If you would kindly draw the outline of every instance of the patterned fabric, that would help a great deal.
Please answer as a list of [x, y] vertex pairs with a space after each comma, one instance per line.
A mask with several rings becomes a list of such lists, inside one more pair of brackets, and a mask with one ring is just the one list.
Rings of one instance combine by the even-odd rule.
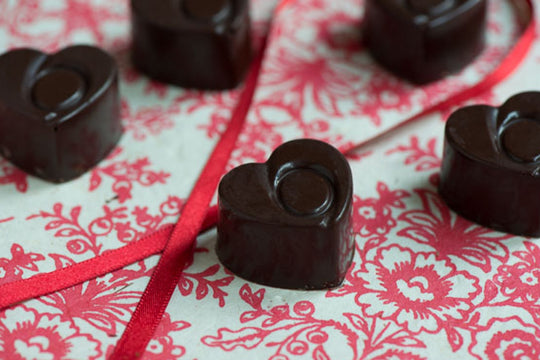
[[[540, 357], [540, 245], [538, 241], [496, 232], [466, 221], [449, 210], [436, 192], [446, 114], [433, 114], [350, 156], [355, 188], [354, 206], [355, 260], [342, 287], [328, 291], [291, 291], [259, 286], [234, 276], [219, 263], [214, 252], [215, 230], [199, 237], [192, 265], [185, 271], [164, 317], [143, 359], [333, 359], [535, 359]], [[28, 176], [0, 157], [0, 285], [75, 264], [122, 246], [175, 221], [203, 165], [229, 119], [239, 91], [216, 93], [188, 91], [149, 80], [132, 68], [129, 58], [129, 12], [127, 0], [0, 0], [0, 51], [30, 45], [50, 52], [73, 43], [94, 43], [114, 54], [120, 66], [124, 135], [115, 151], [91, 171], [73, 182], [55, 186]], [[361, 0], [296, 0], [276, 16], [257, 94], [229, 167], [252, 161], [264, 161], [276, 146], [292, 138], [309, 137], [327, 141], [342, 149], [382, 133], [425, 108], [473, 84], [495, 68], [516, 39], [518, 29], [509, 0], [490, 1], [488, 45], [481, 57], [461, 73], [425, 87], [412, 87], [381, 70], [360, 45]], [[122, 333], [159, 258], [155, 256], [98, 279], [0, 311], [0, 359], [105, 359]], [[507, 81], [470, 103], [499, 103], [516, 92], [538, 88], [540, 48], [535, 46], [520, 69]], [[251, 3], [257, 44], [266, 28], [273, 4], [266, 0], [255, 0]]]

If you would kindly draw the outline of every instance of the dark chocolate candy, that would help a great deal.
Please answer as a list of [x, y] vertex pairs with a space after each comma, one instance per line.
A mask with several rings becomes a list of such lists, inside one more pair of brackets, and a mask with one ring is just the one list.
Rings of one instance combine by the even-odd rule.
[[351, 230], [352, 176], [348, 163], [340, 152], [326, 143], [314, 140], [304, 139], [286, 143], [277, 148], [266, 163], [247, 164], [237, 167], [223, 177], [218, 190], [219, 210], [217, 254], [222, 263], [234, 273], [253, 282], [282, 288], [305, 289], [320, 289], [338, 286], [343, 281], [354, 252], [354, 242]]
[[391, 72], [414, 83], [422, 84], [436, 80], [461, 69], [475, 58], [483, 49], [485, 38], [487, 0], [366, 0], [364, 22], [364, 40], [376, 60]]
[[80, 175], [96, 164], [109, 153], [118, 141], [122, 132], [117, 77], [117, 67], [113, 58], [102, 50], [89, 46], [71, 46], [55, 54], [48, 55], [34, 49], [18, 49], [0, 55], [0, 154], [25, 171], [49, 181], [58, 182], [67, 181]]
[[446, 124], [444, 152], [439, 190], [442, 197], [453, 210], [471, 220], [488, 227], [519, 235], [540, 236], [540, 92], [529, 92], [515, 95], [498, 108], [482, 105], [465, 107], [453, 113]]
[[219, 90], [233, 88], [242, 80], [250, 63], [252, 52], [251, 45], [249, 7], [248, 0], [131, 0], [132, 14], [133, 62], [138, 69], [156, 80], [190, 88]]

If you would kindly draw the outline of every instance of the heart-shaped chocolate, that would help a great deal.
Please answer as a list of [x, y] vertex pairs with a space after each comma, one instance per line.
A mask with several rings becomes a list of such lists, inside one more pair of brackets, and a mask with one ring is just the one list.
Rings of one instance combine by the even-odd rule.
[[223, 177], [218, 189], [219, 210], [217, 254], [222, 263], [234, 273], [253, 282], [282, 288], [305, 289], [320, 289], [338, 286], [343, 281], [354, 252], [354, 242], [351, 230], [352, 182], [351, 170], [344, 156], [332, 146], [316, 140], [302, 139], [286, 143], [277, 148], [266, 163], [245, 164], [234, 169]]
[[540, 92], [527, 92], [513, 96], [498, 108], [483, 105], [471, 106], [460, 109], [451, 115], [446, 125], [444, 154], [442, 164], [439, 192], [448, 205], [459, 214], [482, 225], [518, 235], [540, 236]]
[[80, 45], [66, 48], [50, 56], [34, 49], [18, 49], [0, 55], [0, 154], [25, 171], [49, 181], [58, 182], [68, 181], [80, 175], [96, 164], [109, 153], [118, 141], [122, 132], [121, 125], [116, 63], [110, 55], [95, 47]]
[[439, 79], [466, 66], [480, 53], [484, 46], [487, 10], [487, 0], [366, 0], [364, 22], [364, 40], [376, 60], [391, 72], [414, 83], [421, 84]]
[[251, 57], [251, 38], [248, 0], [168, 0], [164, 1], [146, 0], [131, 0], [132, 14], [133, 62], [138, 69], [156, 80], [185, 87], [203, 89], [227, 89], [235, 87], [242, 79], [250, 63]]

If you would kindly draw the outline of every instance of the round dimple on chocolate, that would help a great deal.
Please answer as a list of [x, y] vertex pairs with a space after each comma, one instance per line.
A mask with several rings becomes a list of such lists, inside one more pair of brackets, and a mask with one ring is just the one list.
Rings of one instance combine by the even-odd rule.
[[218, 20], [226, 16], [230, 12], [231, 8], [230, 4], [230, 0], [183, 0], [183, 7], [186, 14], [195, 19], [208, 21], [213, 20]]
[[333, 199], [333, 190], [332, 185], [326, 177], [311, 169], [294, 169], [285, 174], [278, 184], [277, 193], [280, 202], [286, 210], [296, 215], [306, 216], [320, 214], [327, 210]]
[[36, 106], [47, 110], [54, 111], [59, 110], [68, 106], [76, 104], [84, 95], [85, 91], [85, 80], [78, 72], [67, 68], [61, 68], [60, 67], [45, 70], [39, 74], [37, 80], [34, 84], [32, 90], [32, 99]]
[[523, 162], [534, 162], [540, 160], [540, 122], [530, 119], [514, 119], [511, 124], [506, 127], [501, 135], [501, 142], [505, 152], [514, 159]]
[[407, 4], [411, 10], [424, 14], [436, 16], [450, 9], [455, 6], [455, 0], [407, 0]]

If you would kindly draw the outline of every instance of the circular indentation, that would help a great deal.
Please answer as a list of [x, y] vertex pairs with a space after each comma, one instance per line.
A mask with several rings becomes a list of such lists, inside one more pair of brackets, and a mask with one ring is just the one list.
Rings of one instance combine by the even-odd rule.
[[416, 12], [424, 14], [434, 15], [438, 15], [450, 9], [455, 6], [455, 0], [407, 0], [407, 3], [410, 9]]
[[184, 11], [190, 16], [197, 19], [206, 21], [213, 20], [215, 21], [221, 19], [229, 14], [231, 8], [229, 0], [184, 0], [183, 3]]
[[44, 71], [38, 75], [38, 77], [32, 88], [32, 99], [37, 106], [47, 110], [58, 110], [74, 104], [82, 98], [85, 92], [85, 82], [83, 77], [76, 71], [66, 68], [53, 68]]
[[504, 130], [501, 136], [502, 145], [507, 154], [516, 160], [523, 162], [534, 162], [540, 160], [540, 122], [530, 119], [514, 119]]
[[329, 180], [323, 175], [311, 169], [295, 169], [285, 173], [278, 185], [277, 191], [278, 197], [285, 209], [297, 215], [314, 215], [322, 213], [327, 210], [333, 199], [333, 187]]

